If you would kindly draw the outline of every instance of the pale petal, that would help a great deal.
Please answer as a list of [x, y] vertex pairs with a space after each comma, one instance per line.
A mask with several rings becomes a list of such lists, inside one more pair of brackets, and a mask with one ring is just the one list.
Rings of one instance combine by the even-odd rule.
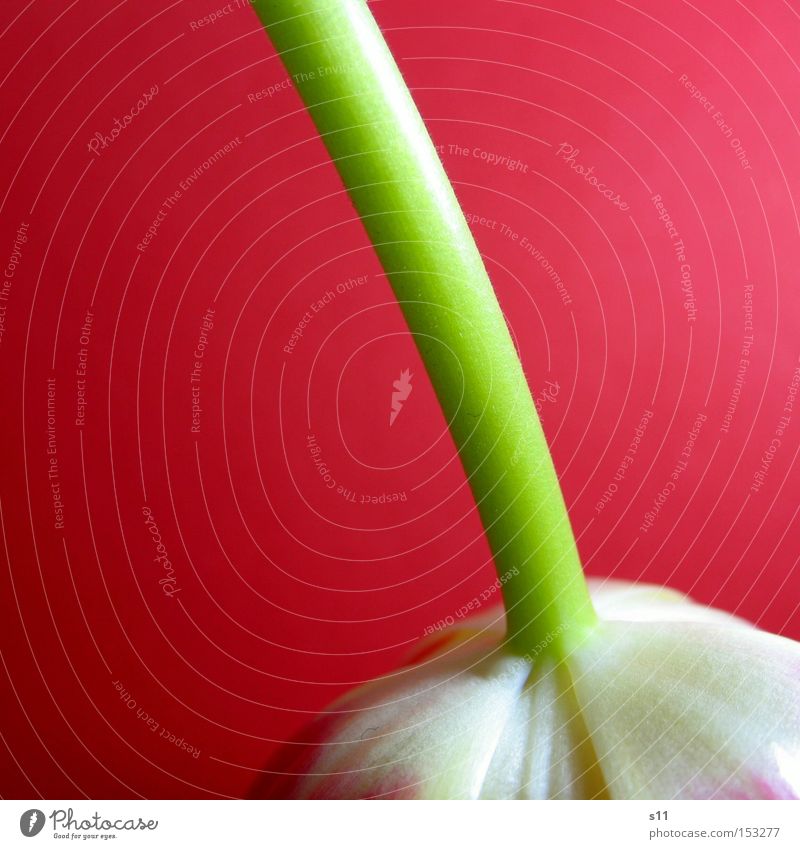
[[543, 659], [536, 664], [530, 675], [525, 689], [519, 696], [500, 737], [480, 793], [481, 798], [508, 799], [578, 799], [607, 798], [604, 781], [565, 667]]
[[787, 765], [798, 764], [800, 755], [800, 645], [754, 629], [693, 622], [607, 623], [569, 659], [575, 690], [611, 795], [617, 798], [669, 799], [674, 798], [796, 798], [800, 793], [796, 773], [791, 774]]
[[355, 691], [334, 707], [342, 712], [327, 730], [325, 741], [314, 757], [313, 773], [302, 779], [294, 792], [297, 797], [335, 797], [350, 798], [409, 795], [427, 798], [476, 798], [508, 717], [527, 679], [527, 665], [511, 655], [498, 653], [467, 665], [441, 660], [408, 670]]
[[755, 626], [745, 620], [732, 614], [694, 602], [690, 597], [670, 588], [646, 583], [634, 583], [611, 579], [589, 579], [589, 585], [593, 603], [600, 618], [606, 620], [641, 621], [701, 621], [734, 624], [751, 628]]

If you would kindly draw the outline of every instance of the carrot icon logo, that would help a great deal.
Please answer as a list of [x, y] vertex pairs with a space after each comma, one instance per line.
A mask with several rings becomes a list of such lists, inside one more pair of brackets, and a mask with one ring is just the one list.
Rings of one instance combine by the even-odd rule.
[[400, 378], [392, 383], [394, 390], [392, 397], [391, 409], [389, 417], [389, 423], [392, 427], [403, 406], [403, 403], [407, 400], [413, 388], [411, 384], [411, 374], [409, 369], [405, 369], [400, 374]]
[[20, 818], [20, 828], [21, 832], [24, 836], [31, 837], [38, 835], [43, 829], [45, 822], [45, 815], [40, 809], [29, 809], [22, 814]]

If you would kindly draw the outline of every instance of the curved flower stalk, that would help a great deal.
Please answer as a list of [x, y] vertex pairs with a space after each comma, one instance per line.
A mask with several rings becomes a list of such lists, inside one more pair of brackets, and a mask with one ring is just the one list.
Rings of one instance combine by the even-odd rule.
[[479, 510], [498, 572], [515, 575], [503, 584], [504, 611], [454, 627], [422, 645], [408, 668], [352, 692], [316, 721], [301, 741], [288, 745], [266, 772], [254, 795], [302, 797], [533, 798], [797, 798], [800, 789], [800, 648], [795, 643], [761, 632], [732, 616], [697, 605], [670, 590], [608, 582], [588, 590], [555, 469], [508, 329], [470, 231], [415, 105], [364, 0], [254, 0], [253, 4], [292, 77], [356, 207], [401, 306], [446, 417]]

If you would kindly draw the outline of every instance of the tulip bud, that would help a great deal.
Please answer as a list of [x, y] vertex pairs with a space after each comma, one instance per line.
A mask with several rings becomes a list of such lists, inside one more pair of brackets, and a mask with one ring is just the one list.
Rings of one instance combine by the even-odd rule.
[[254, 794], [261, 797], [336, 798], [558, 799], [563, 798], [670, 799], [795, 799], [800, 797], [800, 644], [763, 632], [735, 617], [694, 603], [678, 593], [653, 586], [590, 581], [592, 600], [599, 617], [598, 625], [561, 660], [546, 645], [523, 656], [504, 644], [501, 608], [446, 630], [418, 646], [412, 665], [349, 693], [312, 724], [301, 741], [288, 745], [270, 766]]

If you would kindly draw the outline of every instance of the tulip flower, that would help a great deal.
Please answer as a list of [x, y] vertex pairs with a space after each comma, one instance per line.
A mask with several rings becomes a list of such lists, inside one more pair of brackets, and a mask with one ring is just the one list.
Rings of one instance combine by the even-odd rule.
[[800, 646], [724, 613], [703, 607], [668, 589], [610, 581], [589, 584], [584, 576], [558, 480], [518, 356], [475, 243], [416, 107], [364, 0], [257, 0], [253, 3], [316, 124], [390, 281], [442, 407], [472, 491], [499, 574], [514, 576], [503, 583], [504, 606], [441, 632], [420, 645], [409, 666], [347, 694], [269, 765], [253, 795], [331, 798], [797, 798], [800, 793]]
[[800, 795], [800, 647], [791, 641], [763, 632], [735, 617], [694, 603], [678, 593], [652, 586], [611, 581], [590, 584], [599, 624], [564, 660], [550, 650], [552, 639], [522, 654], [504, 640], [503, 617], [496, 611], [449, 628], [420, 645], [408, 668], [348, 693], [275, 760], [255, 791], [259, 796], [301, 798], [444, 798], [797, 799]]

